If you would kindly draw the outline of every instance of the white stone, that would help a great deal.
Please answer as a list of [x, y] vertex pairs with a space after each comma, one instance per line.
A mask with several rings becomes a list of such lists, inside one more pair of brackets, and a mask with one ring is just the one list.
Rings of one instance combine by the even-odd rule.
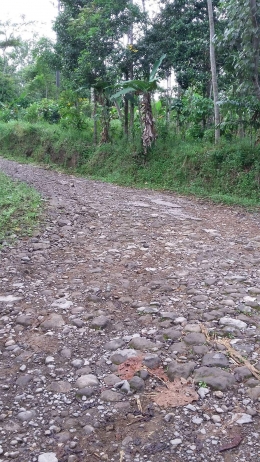
[[170, 442], [173, 446], [177, 446], [181, 444], [182, 444], [182, 440], [181, 438], [177, 438], [170, 441]]
[[232, 420], [238, 424], [242, 425], [247, 423], [251, 423], [252, 421], [252, 416], [248, 414], [244, 413], [239, 413], [232, 416]]
[[240, 329], [245, 329], [247, 326], [247, 324], [243, 321], [237, 319], [225, 317], [224, 317], [219, 320], [219, 324], [229, 326]]
[[5, 296], [0, 296], [0, 301], [5, 302], [9, 303], [8, 302], [18, 301], [22, 299], [22, 297], [16, 297], [12, 295], [9, 295]]
[[41, 454], [38, 458], [38, 462], [58, 462], [58, 460], [55, 453], [43, 453], [45, 454]]
[[184, 317], [179, 317], [174, 320], [174, 324], [182, 324], [182, 323], [187, 321], [188, 320]]
[[203, 422], [203, 418], [200, 418], [195, 416], [195, 417], [192, 418], [192, 422], [195, 424], [199, 425]]
[[205, 387], [201, 387], [198, 389], [198, 393], [201, 399], [204, 399], [207, 394], [209, 393], [209, 389]]
[[79, 388], [90, 387], [99, 385], [99, 382], [96, 376], [92, 374], [86, 374], [88, 375], [84, 375], [78, 378], [75, 384], [75, 386]]
[[59, 299], [58, 299], [54, 302], [51, 304], [51, 306], [60, 308], [61, 309], [65, 309], [69, 308], [74, 304], [70, 301], [69, 301], [65, 298], [61, 298]]

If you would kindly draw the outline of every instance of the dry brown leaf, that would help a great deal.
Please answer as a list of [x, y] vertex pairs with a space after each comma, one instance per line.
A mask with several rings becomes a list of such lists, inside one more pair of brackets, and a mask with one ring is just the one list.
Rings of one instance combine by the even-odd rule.
[[[239, 365], [244, 364], [251, 372], [253, 376], [259, 380], [260, 380], [260, 372], [246, 359], [236, 350], [230, 345], [230, 341], [226, 338], [218, 338], [214, 337], [214, 342], [222, 345], [225, 346], [231, 358]], [[201, 325], [201, 330], [204, 334], [209, 342], [210, 342], [210, 338], [209, 333], [207, 329], [204, 325]]]
[[156, 390], [157, 392], [154, 398], [154, 402], [158, 405], [164, 407], [173, 407], [184, 406], [190, 403], [199, 399], [199, 397], [195, 390], [194, 385], [183, 378], [175, 378], [174, 382], [167, 383], [167, 388], [159, 388]]
[[136, 400], [138, 409], [143, 415], [142, 405], [139, 397], [137, 396], [136, 395]]
[[151, 375], [160, 380], [164, 382], [168, 382], [169, 380], [168, 376], [165, 373], [162, 367], [159, 367], [155, 369], [146, 368], [150, 375]]
[[118, 373], [119, 377], [123, 380], [128, 380], [132, 379], [136, 372], [138, 372], [141, 368], [142, 370], [142, 363], [143, 357], [141, 356], [137, 356], [139, 357], [134, 357], [128, 359], [118, 366]]

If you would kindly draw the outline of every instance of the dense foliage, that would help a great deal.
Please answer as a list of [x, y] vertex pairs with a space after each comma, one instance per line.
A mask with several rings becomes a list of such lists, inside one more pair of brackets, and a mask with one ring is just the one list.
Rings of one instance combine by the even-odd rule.
[[[212, 0], [215, 34], [213, 41], [215, 50], [218, 90], [218, 105], [220, 112], [220, 122], [217, 128], [215, 123], [210, 54], [210, 37], [208, 8], [209, 0], [60, 0], [61, 9], [54, 25], [57, 36], [56, 44], [45, 38], [34, 37], [30, 40], [23, 40], [24, 24], [0, 23], [0, 122], [9, 123], [15, 120], [37, 124], [44, 123], [59, 126], [59, 130], [75, 130], [79, 137], [86, 133], [88, 146], [127, 143], [134, 155], [147, 164], [156, 151], [159, 160], [162, 154], [159, 150], [160, 144], [200, 141], [203, 145], [214, 144], [214, 131], [219, 128], [222, 141], [227, 140], [235, 145], [242, 140], [251, 146], [253, 163], [242, 168], [250, 169], [259, 162], [257, 145], [259, 140], [260, 114], [259, 54], [260, 46], [260, 0]], [[85, 159], [78, 159], [80, 165]]]

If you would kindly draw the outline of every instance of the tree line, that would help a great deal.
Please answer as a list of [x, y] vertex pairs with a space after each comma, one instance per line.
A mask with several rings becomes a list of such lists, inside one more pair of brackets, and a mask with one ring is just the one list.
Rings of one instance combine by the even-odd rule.
[[31, 122], [44, 121], [50, 123], [58, 123], [67, 129], [72, 127], [78, 130], [93, 130], [93, 143], [107, 143], [118, 137], [126, 137], [130, 140], [139, 139], [144, 155], [154, 145], [158, 137], [167, 137], [168, 132], [184, 139], [204, 139], [208, 141], [218, 141], [219, 137], [230, 139], [249, 136], [257, 140], [260, 117], [259, 53], [260, 47], [260, 0], [162, 0], [153, 2], [146, 0], [60, 0], [60, 12], [54, 24], [57, 40], [53, 44], [50, 39], [34, 37], [29, 41], [23, 40], [23, 30], [26, 24], [15, 25], [0, 23], [0, 119], [7, 122], [13, 119], [23, 119]]

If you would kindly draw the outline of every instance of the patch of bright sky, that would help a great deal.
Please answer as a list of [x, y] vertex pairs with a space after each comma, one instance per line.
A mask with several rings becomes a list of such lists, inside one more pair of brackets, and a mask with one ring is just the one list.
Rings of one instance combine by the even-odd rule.
[[58, 10], [58, 0], [8, 0], [1, 2], [1, 22], [5, 22], [9, 20], [13, 23], [17, 23], [22, 21], [21, 17], [25, 16], [25, 22], [33, 21], [36, 24], [28, 25], [26, 33], [22, 32], [22, 36], [27, 38], [36, 32], [41, 36], [45, 36], [55, 40], [55, 33], [52, 29], [52, 23], [56, 18]]
[[[1, 8], [1, 21], [4, 22], [9, 20], [13, 23], [20, 22], [23, 15], [25, 16], [25, 21], [34, 21], [36, 24], [28, 26], [26, 34], [23, 33], [23, 37], [26, 36], [26, 38], [33, 34], [33, 32], [37, 32], [41, 36], [45, 36], [55, 40], [55, 34], [52, 28], [52, 24], [56, 17], [58, 12], [58, 0], [8, 0], [6, 1], [2, 1]], [[152, 16], [159, 10], [160, 0], [145, 0], [145, 8]], [[135, 3], [142, 5], [142, 0], [134, 0]]]

